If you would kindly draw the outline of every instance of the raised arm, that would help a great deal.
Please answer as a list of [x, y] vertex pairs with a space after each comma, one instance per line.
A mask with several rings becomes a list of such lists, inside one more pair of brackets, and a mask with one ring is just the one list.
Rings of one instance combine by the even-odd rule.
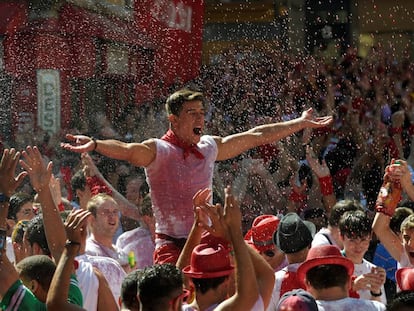
[[235, 157], [247, 150], [260, 145], [271, 143], [286, 137], [305, 128], [316, 128], [329, 125], [333, 120], [331, 116], [323, 117], [314, 117], [312, 108], [303, 112], [301, 117], [289, 121], [262, 125], [253, 128], [245, 132], [239, 133], [222, 138], [220, 137], [215, 137], [215, 140], [218, 146], [218, 154], [216, 160], [220, 161]]
[[51, 161], [46, 165], [39, 150], [36, 146], [32, 147], [28, 146], [24, 152], [23, 150], [23, 158], [20, 162], [20, 164], [28, 173], [32, 186], [37, 193], [41, 204], [46, 237], [52, 255], [56, 262], [58, 261], [63, 250], [66, 238], [66, 235], [59, 210], [53, 199], [52, 193], [50, 189], [50, 182], [52, 175], [52, 163]]
[[122, 194], [118, 192], [116, 188], [106, 180], [102, 174], [96, 166], [91, 156], [87, 153], [82, 153], [82, 162], [84, 162], [84, 171], [86, 177], [91, 176], [96, 176], [112, 191], [112, 195], [115, 200], [118, 204], [120, 208], [122, 214], [127, 217], [137, 220], [141, 218], [138, 208], [136, 205], [128, 201]]
[[[404, 252], [404, 248], [399, 238], [396, 233], [394, 233], [390, 227], [390, 221], [391, 217], [394, 213], [396, 207], [398, 203], [394, 200], [388, 198], [388, 204], [384, 204], [384, 208], [377, 209], [372, 226], [373, 230], [377, 237], [381, 242], [390, 254], [395, 260], [400, 261], [402, 256]], [[394, 169], [390, 169], [390, 166], [394, 166], [395, 160], [392, 160], [391, 165], [385, 169], [386, 172], [384, 176], [384, 180], [389, 180], [391, 179], [395, 181], [399, 179], [401, 184], [404, 188], [404, 183], [411, 183], [411, 176], [409, 181], [407, 180], [408, 178], [407, 174], [410, 176], [409, 172], [407, 173], [408, 169], [405, 161], [399, 160], [400, 164], [398, 170]]]
[[202, 222], [201, 209], [211, 197], [211, 190], [207, 189], [203, 189], [205, 190], [200, 190], [194, 195], [193, 199], [194, 217], [194, 221], [186, 242], [184, 246], [176, 263], [176, 266], [181, 270], [186, 266], [190, 264], [190, 260], [193, 249], [200, 243], [201, 237], [205, 227]]
[[[6, 231], [7, 225], [6, 220], [9, 207], [9, 202], [6, 198], [5, 202], [0, 202], [0, 235], [1, 240], [0, 255], [0, 299], [3, 299], [9, 288], [20, 278], [14, 267], [8, 259], [5, 248], [6, 244]], [[21, 183], [27, 172], [22, 172], [16, 178], [14, 173], [21, 154], [14, 149], [5, 149], [0, 163], [0, 193], [7, 197], [10, 197]]]
[[329, 169], [324, 159], [321, 164], [313, 151], [312, 146], [306, 145], [306, 158], [310, 167], [317, 177], [318, 178], [319, 186], [322, 196], [322, 198], [326, 212], [329, 214], [331, 209], [336, 203], [336, 197], [334, 191], [332, 179]]
[[241, 212], [238, 204], [230, 192], [230, 188], [226, 187], [226, 193], [224, 211], [221, 211], [220, 217], [227, 226], [228, 230], [228, 234], [232, 243], [235, 256], [236, 268], [236, 293], [231, 297], [220, 304], [215, 310], [251, 310], [259, 298], [259, 287], [257, 283], [255, 271], [249, 252], [248, 247], [244, 240], [241, 227]]
[[81, 231], [86, 230], [86, 221], [90, 213], [89, 211], [79, 210], [70, 212], [65, 225], [67, 236], [67, 242], [63, 251], [63, 253], [59, 261], [51, 282], [46, 301], [47, 309], [52, 311], [54, 310], [61, 311], [84, 310], [84, 309], [68, 301], [70, 282], [71, 284], [71, 276], [74, 272], [74, 261], [79, 251], [82, 237], [81, 236]]
[[262, 297], [265, 309], [266, 310], [270, 302], [272, 295], [274, 285], [275, 281], [275, 275], [273, 269], [260, 254], [259, 252], [255, 251], [252, 247], [248, 247], [248, 249], [255, 271], [256, 278], [260, 295]]
[[127, 143], [116, 140], [98, 140], [88, 136], [67, 134], [66, 139], [73, 143], [61, 143], [61, 147], [67, 150], [74, 152], [81, 153], [95, 151], [103, 155], [114, 159], [127, 161], [136, 166], [147, 166], [155, 159], [156, 151], [155, 143], [152, 139], [139, 143]]

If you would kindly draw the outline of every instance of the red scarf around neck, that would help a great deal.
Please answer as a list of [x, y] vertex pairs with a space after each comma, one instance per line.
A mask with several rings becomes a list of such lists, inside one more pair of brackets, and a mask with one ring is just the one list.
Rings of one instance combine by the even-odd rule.
[[175, 134], [170, 128], [165, 135], [161, 137], [161, 139], [170, 143], [182, 149], [183, 149], [183, 158], [185, 159], [190, 155], [188, 154], [192, 153], [199, 159], [204, 159], [204, 155], [198, 150], [196, 145], [194, 144], [189, 145], [178, 138]]

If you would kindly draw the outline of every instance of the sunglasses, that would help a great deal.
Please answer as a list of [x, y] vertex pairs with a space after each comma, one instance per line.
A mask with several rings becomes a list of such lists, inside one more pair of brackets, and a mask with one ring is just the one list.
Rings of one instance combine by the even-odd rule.
[[262, 253], [268, 257], [274, 257], [275, 255], [275, 251], [273, 250], [267, 250]]

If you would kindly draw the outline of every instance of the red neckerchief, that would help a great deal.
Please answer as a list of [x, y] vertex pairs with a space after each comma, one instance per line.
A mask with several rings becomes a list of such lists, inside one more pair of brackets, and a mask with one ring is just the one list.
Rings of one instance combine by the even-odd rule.
[[161, 139], [170, 143], [182, 149], [183, 149], [183, 158], [185, 159], [190, 155], [188, 154], [192, 153], [199, 159], [204, 159], [204, 155], [198, 150], [196, 145], [194, 144], [189, 145], [179, 139], [171, 129], [170, 128], [167, 132]]

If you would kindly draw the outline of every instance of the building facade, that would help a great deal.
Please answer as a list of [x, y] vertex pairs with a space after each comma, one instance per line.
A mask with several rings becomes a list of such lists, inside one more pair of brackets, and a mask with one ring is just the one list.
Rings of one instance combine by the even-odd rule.
[[0, 84], [1, 134], [7, 141], [16, 133], [38, 127], [50, 133], [57, 133], [62, 129], [81, 127], [86, 118], [93, 121], [94, 112], [103, 111], [112, 122], [120, 119], [130, 108], [148, 101], [157, 96], [175, 81], [186, 81], [198, 76], [201, 60], [202, 32], [204, 8], [204, 1], [180, 0], [143, 0], [134, 2], [129, 0], [29, 0], [25, 1], [0, 1]]

